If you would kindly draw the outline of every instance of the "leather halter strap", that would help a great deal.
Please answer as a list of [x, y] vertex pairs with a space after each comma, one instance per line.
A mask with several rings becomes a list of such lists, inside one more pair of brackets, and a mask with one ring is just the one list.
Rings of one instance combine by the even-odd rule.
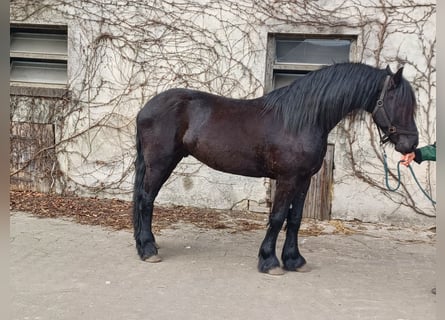
[[[417, 135], [417, 132], [405, 130], [398, 128], [392, 124], [386, 111], [384, 107], [384, 100], [386, 93], [388, 89], [389, 83], [391, 76], [387, 75], [385, 79], [383, 87], [378, 100], [377, 101], [374, 109], [372, 115], [377, 126], [380, 138], [380, 144], [382, 145], [386, 143], [390, 140], [390, 136], [397, 133], [400, 134], [413, 135]], [[382, 117], [385, 124], [382, 124], [388, 128], [386, 133], [382, 130], [375, 120], [375, 116], [378, 112], [382, 113]]]

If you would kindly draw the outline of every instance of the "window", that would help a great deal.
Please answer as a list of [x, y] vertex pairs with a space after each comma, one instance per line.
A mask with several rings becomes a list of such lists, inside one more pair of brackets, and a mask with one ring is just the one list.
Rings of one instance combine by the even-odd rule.
[[268, 59], [267, 64], [268, 68], [266, 86], [267, 92], [280, 87], [288, 85], [297, 78], [303, 76], [309, 72], [318, 69], [323, 66], [341, 62], [348, 62], [353, 41], [353, 37], [324, 37], [297, 35], [269, 34], [268, 43]]
[[37, 87], [61, 89], [66, 88], [67, 84], [67, 26], [21, 25], [11, 26], [10, 33], [10, 79], [11, 87]]

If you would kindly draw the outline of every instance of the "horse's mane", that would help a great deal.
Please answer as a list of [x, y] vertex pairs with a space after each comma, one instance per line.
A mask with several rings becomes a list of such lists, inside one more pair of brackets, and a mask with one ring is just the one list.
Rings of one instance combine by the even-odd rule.
[[[277, 89], [264, 96], [264, 113], [271, 112], [284, 122], [285, 128], [296, 133], [306, 126], [316, 126], [330, 130], [342, 119], [348, 114], [355, 110], [363, 110], [372, 111], [382, 88], [385, 76], [389, 74], [389, 70], [376, 68], [362, 63], [338, 63], [309, 73], [305, 76], [294, 81], [288, 86]], [[409, 106], [415, 107], [414, 93], [409, 83], [403, 77], [401, 83], [397, 89], [396, 95], [400, 103]], [[415, 110], [405, 110], [410, 113]]]

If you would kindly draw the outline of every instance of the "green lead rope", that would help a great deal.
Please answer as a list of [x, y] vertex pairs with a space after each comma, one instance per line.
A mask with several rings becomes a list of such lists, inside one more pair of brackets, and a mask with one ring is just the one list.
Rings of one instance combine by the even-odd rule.
[[[386, 186], [389, 191], [397, 191], [399, 188], [401, 184], [401, 179], [400, 165], [402, 161], [397, 162], [397, 186], [393, 188], [389, 185], [389, 171], [387, 161], [387, 156], [385, 150], [383, 149], [384, 168], [385, 172], [385, 178]], [[432, 199], [432, 197], [423, 189], [418, 180], [410, 164], [408, 167], [416, 183], [419, 188], [423, 193], [431, 202], [434, 206], [436, 203], [436, 201]]]

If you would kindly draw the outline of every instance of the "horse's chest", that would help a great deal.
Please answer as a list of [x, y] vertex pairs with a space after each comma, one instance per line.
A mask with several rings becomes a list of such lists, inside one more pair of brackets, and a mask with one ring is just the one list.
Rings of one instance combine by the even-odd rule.
[[291, 174], [306, 175], [314, 175], [321, 167], [326, 150], [326, 144], [320, 139], [287, 141], [284, 139], [270, 147], [269, 152], [267, 156], [269, 160], [269, 169], [276, 175], [287, 175]]

